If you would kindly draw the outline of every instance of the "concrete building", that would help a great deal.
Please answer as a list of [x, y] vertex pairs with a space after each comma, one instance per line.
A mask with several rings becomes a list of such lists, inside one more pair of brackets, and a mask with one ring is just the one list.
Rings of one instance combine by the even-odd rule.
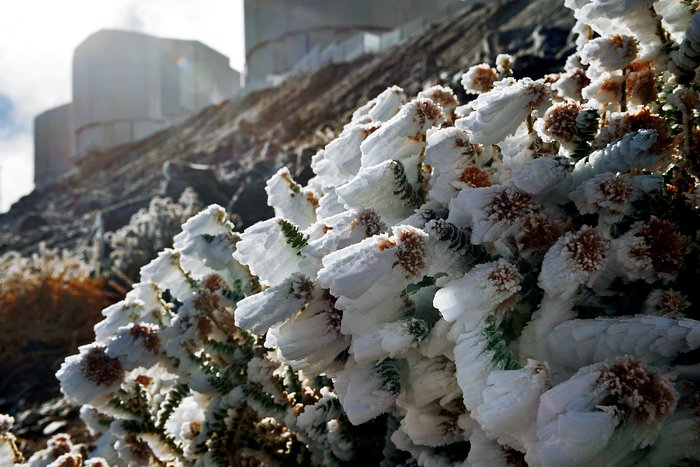
[[[79, 158], [93, 151], [100, 151], [143, 138], [183, 120], [208, 105], [230, 98], [240, 91], [240, 74], [229, 67], [228, 58], [198, 41], [163, 39], [144, 34], [114, 30], [101, 30], [89, 36], [75, 50], [73, 61], [73, 103], [48, 111], [37, 118], [35, 124], [35, 180], [38, 186], [51, 182], [71, 167], [71, 157]], [[476, 0], [244, 0], [246, 64], [246, 91], [272, 85], [296, 73], [310, 71], [330, 63], [339, 63], [392, 47], [429, 24], [463, 8]]]
[[72, 137], [71, 104], [66, 104], [46, 111], [36, 117], [34, 121], [34, 149], [35, 153], [34, 164], [34, 181], [37, 188], [41, 188], [56, 181], [59, 177], [72, 168]]
[[39, 187], [52, 183], [73, 166], [73, 160], [96, 150], [100, 151], [143, 138], [182, 121], [208, 105], [215, 104], [232, 97], [240, 91], [240, 74], [229, 66], [229, 58], [197, 41], [156, 38], [145, 34], [114, 30], [101, 30], [89, 36], [75, 50], [73, 60], [72, 103], [47, 111], [35, 118], [35, 184]]
[[[284, 74], [295, 68], [305, 70], [333, 61], [351, 60], [363, 52], [375, 52], [382, 49], [382, 36], [389, 34], [388, 40], [394, 44], [391, 34], [401, 35], [400, 28], [417, 20], [423, 25], [422, 19], [434, 16], [436, 12], [443, 12], [450, 7], [460, 8], [464, 6], [459, 0], [250, 0], [244, 0], [246, 63], [245, 88], [257, 88], [274, 83], [274, 76]], [[324, 50], [333, 45], [332, 49]]]
[[164, 39], [138, 33], [114, 30], [101, 30], [91, 35], [76, 48], [73, 61], [73, 120], [75, 135], [74, 154], [79, 157], [93, 150], [102, 150], [143, 138], [181, 121], [208, 105], [220, 102], [235, 95], [240, 86], [240, 74], [230, 68], [228, 58], [198, 41]]

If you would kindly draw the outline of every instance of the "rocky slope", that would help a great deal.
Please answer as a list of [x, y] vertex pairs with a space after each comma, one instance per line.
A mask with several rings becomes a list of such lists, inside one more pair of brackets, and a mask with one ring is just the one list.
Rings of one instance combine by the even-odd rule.
[[515, 74], [537, 77], [560, 68], [570, 46], [569, 31], [573, 23], [569, 11], [563, 7], [563, 0], [500, 0], [467, 7], [459, 13], [429, 27], [394, 48], [376, 56], [367, 56], [347, 64], [333, 65], [290, 80], [275, 88], [254, 92], [242, 98], [207, 108], [182, 124], [143, 140], [86, 157], [76, 169], [60, 183], [41, 191], [35, 191], [18, 201], [9, 212], [0, 216], [0, 253], [12, 249], [31, 253], [42, 240], [52, 247], [76, 247], [90, 236], [98, 211], [102, 216], [106, 230], [113, 230], [127, 223], [130, 216], [157, 194], [179, 195], [186, 186], [193, 186], [204, 203], [218, 202], [239, 215], [242, 228], [272, 214], [265, 202], [264, 182], [280, 165], [288, 165], [303, 182], [307, 176], [310, 157], [336, 134], [354, 109], [389, 86], [396, 84], [405, 88], [409, 95], [415, 94], [427, 81], [448, 84], [460, 93], [459, 76], [469, 65], [485, 61], [493, 62], [497, 53], [511, 53], [516, 57]]

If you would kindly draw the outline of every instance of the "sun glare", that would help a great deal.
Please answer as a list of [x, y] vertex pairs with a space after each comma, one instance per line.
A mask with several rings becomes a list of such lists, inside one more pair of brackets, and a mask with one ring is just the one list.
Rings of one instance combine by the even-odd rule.
[[[140, 32], [168, 38], [199, 40], [229, 57], [233, 68], [241, 70], [244, 64], [243, 33], [243, 1], [211, 0], [108, 0], [97, 2], [89, 0], [72, 0], [61, 2], [45, 0], [3, 1], [0, 13], [0, 99], [11, 104], [10, 109], [0, 116], [0, 212], [8, 210], [12, 202], [33, 189], [32, 134], [33, 118], [42, 111], [71, 101], [71, 61], [74, 48], [90, 34], [101, 29], [121, 29]], [[186, 67], [188, 63], [182, 62], [177, 65]]]

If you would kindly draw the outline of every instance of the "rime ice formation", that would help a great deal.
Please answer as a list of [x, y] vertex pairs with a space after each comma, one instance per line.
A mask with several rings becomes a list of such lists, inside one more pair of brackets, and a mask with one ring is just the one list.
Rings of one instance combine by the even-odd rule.
[[[235, 234], [223, 208], [211, 206], [185, 223], [174, 244], [141, 270], [141, 279], [123, 301], [104, 310], [105, 319], [95, 327], [97, 340], [66, 360], [57, 374], [67, 399], [81, 405], [98, 437], [96, 456], [118, 464], [226, 465], [280, 460], [320, 465], [350, 465], [371, 450], [388, 465], [506, 465], [565, 466], [663, 465], [700, 460], [697, 351], [700, 341], [696, 288], [700, 135], [697, 67], [700, 63], [698, 2], [566, 0], [579, 22], [577, 49], [564, 72], [538, 80], [511, 78], [509, 56], [468, 69], [460, 79], [467, 92], [479, 94], [473, 101], [459, 104], [450, 88], [429, 87], [412, 99], [394, 86], [355, 112], [338, 137], [313, 157], [314, 178], [303, 188], [282, 168], [265, 187], [276, 216]], [[0, 429], [0, 456], [11, 456], [12, 438]]]

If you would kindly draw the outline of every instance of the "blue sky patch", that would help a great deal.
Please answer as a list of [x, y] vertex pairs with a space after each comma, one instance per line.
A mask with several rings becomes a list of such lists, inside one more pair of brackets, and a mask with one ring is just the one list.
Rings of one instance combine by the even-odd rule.
[[0, 128], [9, 128], [14, 126], [13, 118], [14, 104], [6, 95], [0, 94]]

